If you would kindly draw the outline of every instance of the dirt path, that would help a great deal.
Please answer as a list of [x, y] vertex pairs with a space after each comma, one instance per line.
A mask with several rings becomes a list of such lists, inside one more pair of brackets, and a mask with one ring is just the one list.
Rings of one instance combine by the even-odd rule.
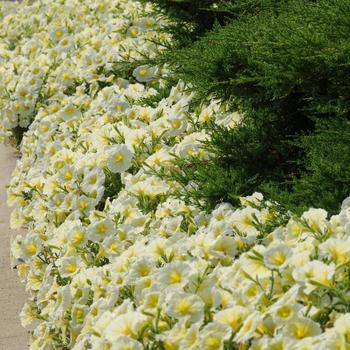
[[9, 222], [10, 210], [6, 204], [6, 184], [10, 181], [10, 176], [15, 166], [16, 159], [14, 149], [0, 145], [0, 235], [1, 239], [0, 246], [0, 274], [1, 278], [0, 283], [0, 350], [23, 350], [27, 349], [27, 342], [28, 336], [26, 332], [20, 325], [19, 314], [26, 299], [24, 289], [24, 285], [20, 283], [16, 273], [10, 268], [10, 239], [15, 233], [9, 229]]

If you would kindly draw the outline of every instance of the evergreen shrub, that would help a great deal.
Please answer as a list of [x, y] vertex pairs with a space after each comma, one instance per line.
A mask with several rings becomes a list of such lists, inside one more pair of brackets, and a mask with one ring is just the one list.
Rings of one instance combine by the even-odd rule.
[[188, 48], [169, 55], [178, 68], [176, 72], [180, 77], [193, 84], [203, 97], [213, 94], [224, 99], [233, 99], [247, 111], [259, 112], [266, 110], [277, 113], [283, 113], [282, 117], [297, 113], [309, 116], [315, 115], [320, 116], [347, 116], [350, 107], [349, 90], [349, 59], [350, 43], [348, 39], [350, 32], [350, 2], [346, 0], [323, 0], [313, 3], [297, 0], [290, 2], [278, 16], [269, 11], [259, 16], [244, 17], [223, 27], [218, 27]]
[[222, 201], [237, 202], [238, 197], [259, 190], [297, 211], [313, 206], [321, 206], [335, 213], [341, 201], [350, 192], [347, 166], [350, 155], [347, 138], [350, 103], [350, 44], [348, 39], [350, 34], [350, 3], [346, 0], [322, 0], [315, 2], [295, 1], [281, 4], [278, 11], [266, 11], [257, 16], [243, 16], [223, 27], [219, 26], [189, 47], [171, 53], [167, 58], [173, 62], [176, 74], [192, 85], [202, 99], [214, 96], [230, 102], [232, 108], [238, 108], [244, 115], [244, 120], [237, 129], [228, 130], [207, 125], [212, 140], [205, 145], [215, 155], [205, 164], [191, 160], [187, 167], [181, 163], [181, 170], [186, 169], [186, 176], [182, 176], [184, 185], [189, 180], [196, 182], [199, 187], [191, 193], [192, 198], [202, 197], [209, 208]]
[[232, 20], [247, 16], [253, 16], [265, 12], [269, 12], [278, 13], [281, 6], [293, 0], [200, 0], [142, 0], [145, 2], [150, 2], [156, 4], [156, 12], [160, 11], [173, 20], [173, 24], [169, 28], [175, 36], [176, 43], [181, 46], [191, 45], [192, 42], [197, 39], [208, 31], [212, 30], [215, 24], [224, 25]]
[[320, 208], [327, 208], [330, 213], [338, 213], [342, 201], [349, 195], [350, 191], [350, 121], [346, 119], [334, 119], [318, 121], [315, 133], [301, 138], [302, 147], [305, 149], [306, 158], [300, 162], [300, 168], [305, 169], [299, 177], [294, 178], [291, 191], [278, 189], [279, 190], [270, 189], [266, 188], [266, 190], [273, 198], [299, 214], [311, 207]]

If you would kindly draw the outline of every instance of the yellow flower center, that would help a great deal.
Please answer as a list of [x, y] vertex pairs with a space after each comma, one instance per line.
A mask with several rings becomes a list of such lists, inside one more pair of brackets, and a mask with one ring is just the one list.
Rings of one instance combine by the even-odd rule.
[[66, 113], [69, 114], [73, 114], [74, 112], [74, 108], [70, 106], [66, 108]]
[[14, 102], [14, 109], [17, 113], [20, 109], [20, 105], [17, 101], [15, 104]]
[[64, 174], [64, 179], [68, 181], [70, 181], [73, 177], [73, 173], [71, 171], [67, 170]]
[[138, 30], [136, 29], [132, 29], [130, 32], [130, 34], [134, 37], [136, 37], [138, 34]]
[[105, 234], [107, 232], [107, 228], [105, 224], [99, 224], [96, 229], [96, 232], [100, 234]]
[[237, 330], [241, 322], [241, 318], [239, 316], [232, 314], [234, 315], [231, 315], [227, 322], [230, 327], [234, 330]]
[[65, 270], [66, 270], [67, 273], [72, 273], [76, 272], [77, 268], [77, 266], [76, 265], [72, 263], [73, 264], [68, 264]]
[[181, 273], [177, 271], [173, 271], [170, 273], [170, 277], [169, 279], [171, 284], [173, 284], [180, 283], [182, 279]]
[[27, 271], [29, 267], [27, 264], [23, 263], [22, 263], [18, 265], [17, 264], [17, 268], [19, 273], [20, 278], [23, 279], [25, 278]]
[[150, 271], [150, 270], [149, 266], [147, 266], [143, 265], [145, 266], [140, 266], [138, 269], [138, 271], [139, 275], [144, 277], [149, 275]]
[[42, 132], [47, 132], [49, 129], [49, 125], [47, 124], [42, 124], [41, 127]]
[[251, 226], [252, 224], [252, 219], [249, 215], [245, 215], [242, 221], [243, 224], [247, 226]]
[[203, 117], [203, 120], [206, 122], [208, 122], [211, 118], [209, 114], [205, 114]]
[[278, 309], [277, 314], [279, 317], [284, 318], [288, 318], [292, 313], [292, 309], [288, 306], [282, 306], [282, 307]]
[[126, 324], [122, 330], [121, 328], [121, 333], [125, 336], [131, 336], [133, 335], [133, 331], [130, 326], [131, 325]]
[[219, 349], [221, 346], [221, 342], [219, 338], [214, 336], [210, 337], [209, 337], [206, 342], [206, 348], [210, 350], [212, 350]]
[[34, 255], [37, 251], [37, 248], [35, 244], [34, 243], [30, 243], [32, 244], [27, 245], [26, 249], [28, 254], [30, 255]]
[[140, 116], [141, 119], [146, 122], [149, 123], [150, 119], [150, 116], [148, 112], [146, 111], [144, 112], [142, 112], [142, 114]]
[[139, 70], [139, 74], [142, 78], [143, 77], [147, 76], [148, 71], [146, 70], [148, 69], [141, 69]]
[[222, 242], [219, 244], [217, 244], [216, 248], [215, 246], [215, 250], [221, 252], [225, 254], [227, 253], [228, 246], [224, 244], [226, 243]]
[[70, 74], [68, 73], [63, 73], [62, 78], [65, 82], [66, 81], [70, 80]]
[[170, 341], [166, 340], [165, 342], [164, 340], [164, 346], [166, 350], [175, 350], [176, 348]]
[[134, 349], [132, 345], [127, 345], [123, 346], [124, 347], [120, 349], [122, 350], [133, 350]]
[[49, 112], [52, 113], [54, 113], [58, 111], [58, 106], [54, 105], [55, 106], [51, 106], [49, 109]]
[[190, 147], [187, 151], [187, 154], [190, 156], [192, 156], [194, 153], [193, 149], [191, 148]]
[[113, 243], [110, 245], [110, 249], [115, 252], [119, 249], [119, 245], [115, 243]]
[[20, 96], [23, 97], [25, 97], [27, 95], [27, 91], [25, 90], [21, 90], [20, 92]]
[[124, 111], [125, 110], [125, 106], [121, 105], [122, 104], [117, 104], [115, 108], [116, 108], [117, 111]]
[[57, 29], [55, 33], [57, 38], [61, 38], [63, 36], [64, 32], [60, 29], [58, 29], [58, 31]]
[[297, 324], [296, 327], [296, 329], [294, 333], [295, 337], [299, 339], [302, 339], [310, 335], [309, 332], [310, 334], [308, 327], [302, 324]]
[[124, 160], [124, 155], [120, 153], [117, 153], [115, 156], [115, 160], [116, 162], [120, 162]]
[[181, 127], [181, 121], [179, 120], [174, 120], [172, 123], [173, 128], [178, 129]]
[[313, 231], [320, 231], [320, 227], [318, 222], [313, 222], [310, 226]]
[[248, 287], [247, 294], [250, 297], [254, 297], [258, 294], [258, 290], [256, 285], [252, 285], [249, 289]]
[[83, 107], [86, 108], [88, 108], [90, 106], [90, 102], [88, 101], [84, 101], [83, 103]]
[[159, 301], [159, 296], [157, 295], [152, 295], [149, 299], [148, 301], [148, 305], [153, 308], [157, 306]]
[[152, 278], [148, 278], [148, 280], [147, 278], [145, 282], [144, 280], [144, 286], [145, 288], [150, 287], [153, 283], [153, 282]]
[[183, 300], [181, 301], [180, 301], [177, 307], [178, 313], [183, 316], [190, 314], [191, 309], [191, 305], [187, 300]]
[[273, 256], [272, 261], [277, 265], [281, 265], [285, 262], [286, 258], [281, 252], [278, 252]]
[[98, 287], [95, 291], [95, 295], [99, 297], [104, 297], [106, 293], [106, 290], [104, 288]]
[[82, 309], [77, 309], [75, 312], [75, 314], [77, 318], [77, 319], [81, 319], [84, 315], [84, 313]]
[[81, 243], [83, 241], [84, 237], [84, 233], [82, 232], [77, 232], [74, 237], [76, 243]]
[[343, 263], [347, 260], [347, 256], [346, 255], [343, 251], [342, 252], [340, 247], [331, 247], [329, 250], [329, 252], [333, 260], [335, 260], [336, 263]]
[[283, 341], [278, 341], [280, 342], [270, 345], [269, 350], [285, 350], [285, 347]]
[[80, 201], [78, 205], [78, 206], [80, 210], [84, 210], [88, 208], [89, 206], [89, 204], [88, 203], [84, 201]]

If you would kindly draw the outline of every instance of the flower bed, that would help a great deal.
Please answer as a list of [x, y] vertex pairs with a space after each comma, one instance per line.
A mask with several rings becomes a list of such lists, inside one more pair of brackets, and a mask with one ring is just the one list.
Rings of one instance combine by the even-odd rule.
[[[0, 28], [6, 30], [1, 40], [2, 79], [1, 100], [1, 133], [4, 141], [19, 140], [27, 127], [20, 149], [22, 157], [18, 162], [8, 190], [8, 201], [14, 208], [11, 220], [12, 227], [25, 227], [29, 230], [24, 237], [18, 236], [12, 244], [12, 253], [21, 279], [26, 282], [28, 299], [20, 316], [25, 327], [35, 320], [39, 321], [31, 337], [31, 349], [137, 349], [227, 349], [344, 349], [349, 339], [349, 240], [350, 200], [346, 199], [339, 214], [329, 218], [324, 209], [310, 209], [298, 218], [258, 193], [241, 199], [237, 208], [223, 202], [209, 213], [183, 199], [184, 188], [168, 174], [178, 166], [178, 159], [195, 159], [206, 162], [209, 155], [201, 145], [208, 137], [203, 126], [208, 120], [226, 128], [233, 128], [240, 119], [239, 114], [227, 112], [225, 105], [213, 100], [204, 105], [192, 105], [194, 93], [180, 81], [156, 106], [151, 107], [142, 102], [157, 95], [167, 71], [164, 67], [134, 66], [135, 60], [163, 49], [162, 42], [172, 39], [161, 30], [166, 19], [148, 17], [149, 8], [134, 1], [47, 1], [12, 6], [3, 11]], [[130, 61], [132, 69], [120, 76], [116, 75], [115, 64]]]

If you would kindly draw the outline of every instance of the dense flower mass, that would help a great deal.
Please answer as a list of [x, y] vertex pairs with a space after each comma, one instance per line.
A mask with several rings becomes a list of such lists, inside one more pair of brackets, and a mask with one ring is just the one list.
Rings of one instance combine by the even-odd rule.
[[1, 6], [1, 32], [1, 138], [7, 142], [23, 128], [29, 127], [20, 148], [22, 157], [17, 163], [8, 191], [8, 202], [14, 208], [11, 220], [12, 228], [27, 227], [26, 236], [17, 236], [12, 245], [12, 254], [21, 279], [25, 282], [29, 298], [21, 314], [23, 327], [35, 322], [30, 349], [183, 350], [250, 349], [254, 350], [347, 349], [350, 345], [350, 261], [350, 199], [346, 199], [339, 214], [329, 218], [325, 210], [312, 208], [298, 218], [258, 193], [242, 198], [239, 208], [223, 203], [209, 213], [181, 199], [182, 186], [164, 175], [176, 166], [178, 157], [206, 161], [209, 156], [202, 146], [208, 136], [203, 125], [210, 122], [232, 129], [240, 119], [239, 113], [229, 113], [223, 104], [213, 100], [202, 106], [192, 107], [193, 93], [180, 81], [154, 108], [143, 104], [142, 99], [156, 95], [167, 69], [145, 65], [134, 67], [127, 75], [117, 76], [114, 70], [115, 64], [136, 59], [163, 49], [161, 42], [172, 39], [161, 31], [165, 19], [148, 17], [149, 8], [131, 0], [44, 1]]
[[[158, 19], [147, 17], [147, 8], [136, 2], [120, 1], [51, 1], [37, 1], [31, 4], [25, 2], [21, 5], [2, 2], [0, 30], [1, 45], [0, 50], [1, 73], [0, 92], [1, 126], [0, 136], [3, 141], [7, 141], [12, 134], [18, 137], [33, 120], [39, 111], [58, 108], [55, 103], [70, 96], [60, 111], [61, 118], [65, 121], [74, 120], [80, 117], [81, 109], [87, 107], [90, 101], [85, 95], [94, 96], [101, 86], [110, 85], [116, 82], [113, 72], [113, 65], [122, 60], [134, 60], [146, 53], [150, 57], [156, 46], [151, 41], [162, 41], [167, 40], [168, 35], [157, 31], [162, 22]], [[137, 67], [134, 74], [136, 81], [151, 83], [157, 71], [155, 67]], [[127, 101], [119, 100], [117, 95], [110, 106], [110, 112], [122, 112], [128, 105]], [[43, 133], [48, 126], [44, 124], [41, 129]], [[73, 97], [81, 101], [72, 101]], [[80, 111], [76, 108], [79, 103]], [[122, 80], [118, 83], [123, 84]]]

